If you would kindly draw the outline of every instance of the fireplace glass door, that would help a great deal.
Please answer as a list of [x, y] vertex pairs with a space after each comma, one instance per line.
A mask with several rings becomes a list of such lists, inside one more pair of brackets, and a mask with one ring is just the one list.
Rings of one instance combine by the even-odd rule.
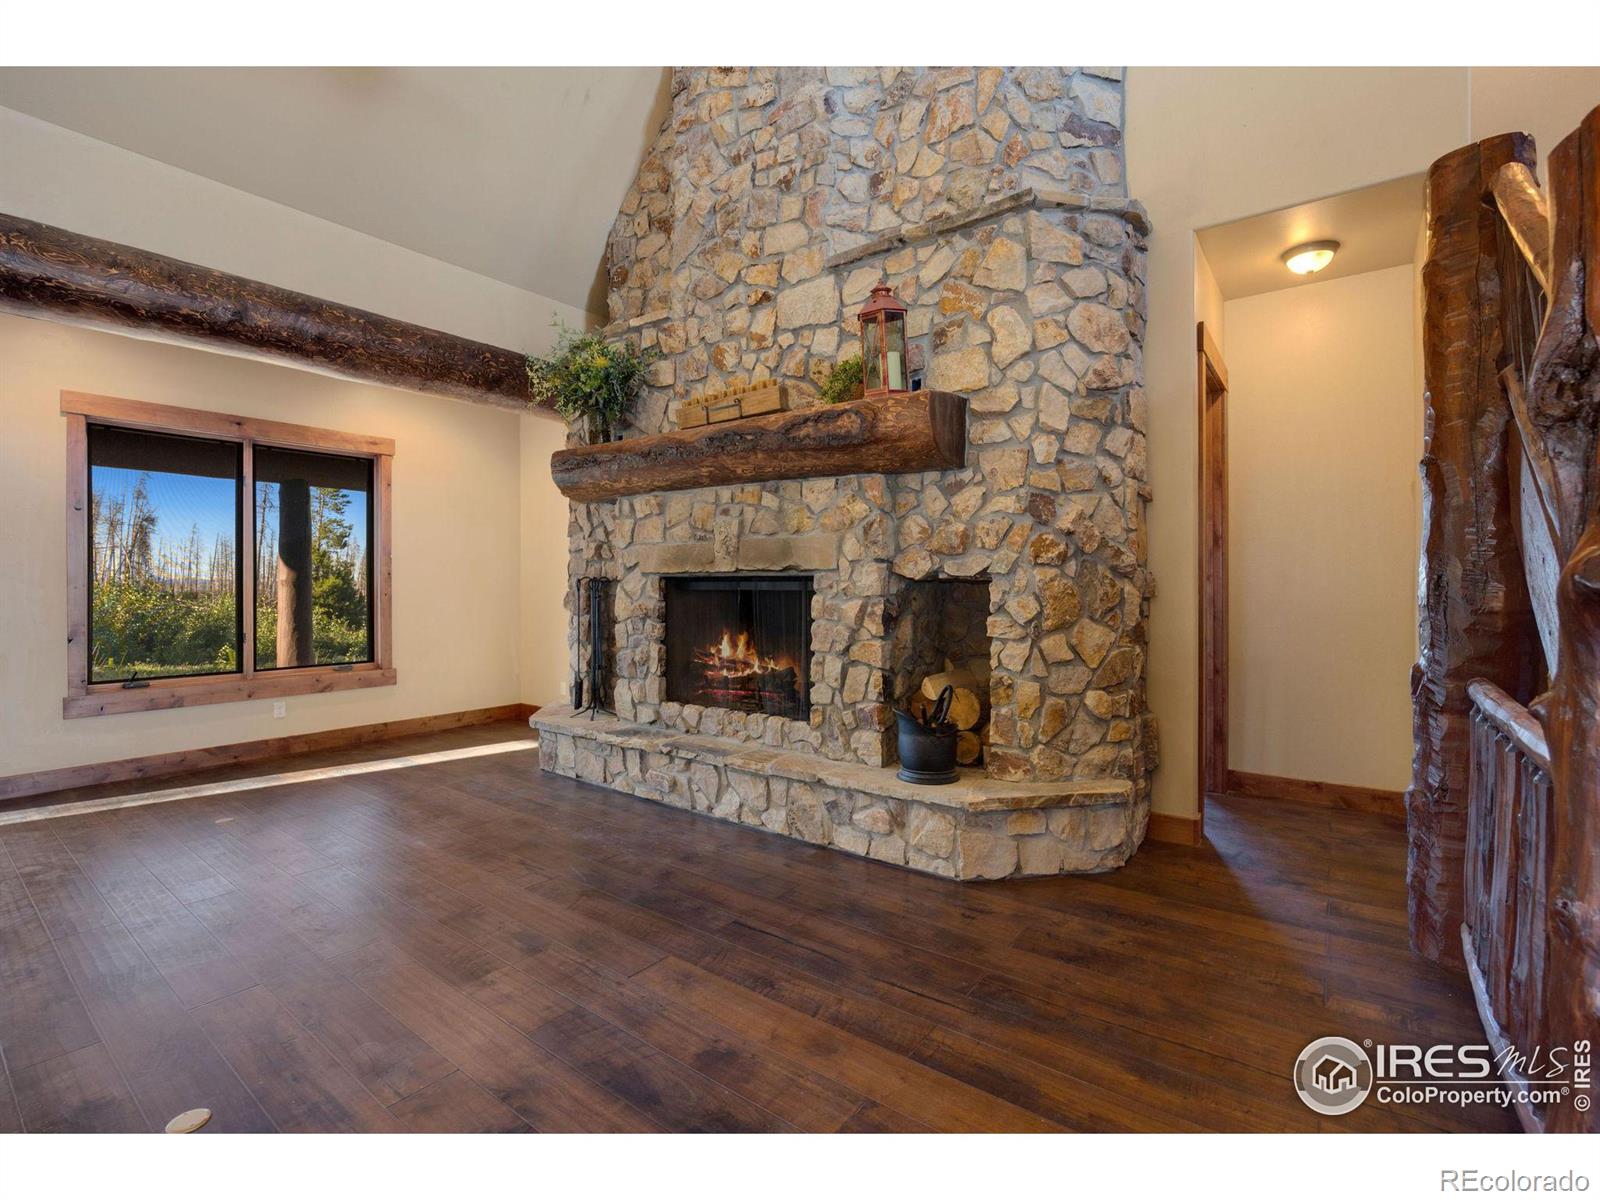
[[666, 698], [670, 701], [754, 712], [802, 720], [809, 718], [809, 684], [812, 581], [808, 576], [699, 576], [669, 578], [664, 583], [666, 610]]

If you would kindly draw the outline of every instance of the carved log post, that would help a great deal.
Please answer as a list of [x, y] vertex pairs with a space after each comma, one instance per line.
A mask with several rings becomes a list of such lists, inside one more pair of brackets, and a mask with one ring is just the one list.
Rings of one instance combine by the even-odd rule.
[[[1578, 1040], [1594, 1042], [1600, 1030], [1600, 506], [1596, 506], [1578, 549], [1564, 570], [1558, 593], [1562, 664], [1544, 716], [1554, 772], [1549, 911], [1551, 918], [1547, 979], [1548, 1026], [1552, 1044], [1570, 1047]], [[1600, 1109], [1581, 1113], [1570, 1103], [1552, 1107], [1547, 1128], [1552, 1131], [1600, 1131]], [[1599, 459], [1594, 470], [1600, 479]]]
[[1425, 316], [1423, 333], [1427, 439], [1423, 462], [1423, 539], [1419, 575], [1419, 660], [1413, 671], [1415, 757], [1407, 804], [1409, 843], [1408, 882], [1413, 947], [1431, 959], [1459, 962], [1464, 850], [1470, 744], [1470, 702], [1466, 687], [1473, 678], [1486, 677], [1523, 702], [1531, 695], [1539, 651], [1514, 531], [1507, 466], [1509, 408], [1498, 379], [1502, 367], [1497, 262], [1502, 223], [1489, 197], [1496, 173], [1508, 161], [1532, 162], [1532, 143], [1522, 135], [1504, 135], [1453, 151], [1429, 168], [1428, 256], [1423, 269]]
[[[1568, 555], [1556, 591], [1559, 634], [1558, 665], [1550, 694], [1541, 704], [1551, 754], [1553, 783], [1548, 910], [1551, 915], [1546, 1004], [1551, 1043], [1564, 1046], [1600, 1035], [1600, 332], [1600, 111], [1599, 107], [1550, 155], [1550, 209], [1553, 236], [1550, 307], [1528, 391], [1533, 425], [1540, 430], [1567, 512], [1554, 514]], [[1580, 1111], [1570, 1102], [1550, 1108], [1547, 1128], [1553, 1131], [1600, 1131], [1600, 1110]]]
[[281, 667], [314, 665], [312, 598], [312, 545], [310, 489], [306, 479], [284, 480], [279, 487], [279, 524], [277, 582], [277, 621], [276, 666]]

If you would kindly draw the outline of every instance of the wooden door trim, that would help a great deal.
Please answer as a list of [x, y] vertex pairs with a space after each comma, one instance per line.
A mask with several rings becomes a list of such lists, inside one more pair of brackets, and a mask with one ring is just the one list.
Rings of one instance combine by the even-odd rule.
[[1204, 322], [1198, 322], [1196, 336], [1197, 368], [1197, 403], [1200, 455], [1199, 486], [1200, 534], [1199, 605], [1199, 809], [1203, 820], [1205, 794], [1226, 792], [1228, 785], [1227, 711], [1228, 674], [1227, 471], [1226, 404], [1228, 389], [1228, 374], [1219, 348]]

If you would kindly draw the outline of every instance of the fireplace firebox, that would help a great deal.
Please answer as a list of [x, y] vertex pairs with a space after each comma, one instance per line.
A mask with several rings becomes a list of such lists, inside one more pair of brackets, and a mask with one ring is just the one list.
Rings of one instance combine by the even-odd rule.
[[768, 575], [674, 577], [665, 581], [666, 700], [804, 720], [809, 717], [810, 645], [813, 582], [809, 576]]

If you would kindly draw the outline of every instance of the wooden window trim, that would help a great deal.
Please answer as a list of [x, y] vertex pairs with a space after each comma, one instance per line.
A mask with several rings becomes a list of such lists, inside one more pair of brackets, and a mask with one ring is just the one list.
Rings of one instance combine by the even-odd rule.
[[60, 412], [124, 427], [213, 438], [238, 442], [263, 442], [283, 448], [322, 451], [368, 457], [393, 456], [396, 450], [392, 440], [306, 426], [72, 391], [61, 392]]
[[[63, 717], [75, 718], [331, 692], [396, 684], [392, 637], [392, 525], [391, 512], [394, 441], [299, 425], [63, 390], [59, 407], [67, 422], [67, 535], [68, 675]], [[251, 446], [258, 442], [281, 448], [345, 454], [373, 460], [372, 635], [374, 661], [357, 664], [276, 669], [258, 673], [254, 667], [254, 555], [241, 548], [238, 562], [244, 595], [239, 673], [153, 680], [141, 688], [126, 688], [120, 683], [90, 683], [88, 608], [89, 501], [87, 429], [90, 421], [128, 428], [206, 437]], [[253, 456], [246, 452], [243, 484], [247, 496], [253, 497]]]

